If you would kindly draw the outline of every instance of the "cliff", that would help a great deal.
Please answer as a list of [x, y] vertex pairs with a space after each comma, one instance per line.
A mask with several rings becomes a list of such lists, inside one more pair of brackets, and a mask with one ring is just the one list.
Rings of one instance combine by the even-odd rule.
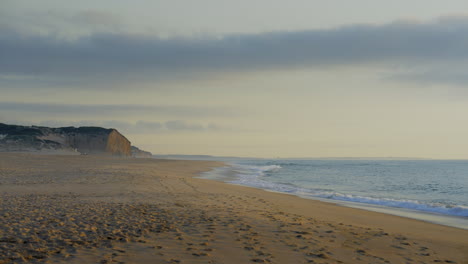
[[152, 158], [153, 156], [152, 152], [144, 151], [134, 146], [131, 146], [131, 149], [132, 157], [139, 158]]
[[34, 126], [24, 126], [0, 124], [0, 151], [52, 151], [56, 150], [75, 151], [84, 154], [107, 154], [125, 156], [131, 156], [132, 154], [130, 141], [121, 134], [115, 129], [107, 129], [99, 127], [68, 127], [54, 128]]

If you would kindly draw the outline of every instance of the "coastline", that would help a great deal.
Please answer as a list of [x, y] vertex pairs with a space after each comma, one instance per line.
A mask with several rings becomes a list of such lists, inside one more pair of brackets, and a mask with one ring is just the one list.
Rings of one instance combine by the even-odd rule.
[[339, 205], [210, 180], [196, 178], [197, 174], [224, 164], [219, 162], [162, 160], [150, 159], [121, 159], [108, 157], [31, 155], [23, 154], [0, 153], [0, 192], [2, 196], [1, 215], [4, 236], [0, 242], [1, 254], [9, 258], [0, 259], [0, 263], [27, 261], [82, 263], [146, 263], [150, 260], [159, 263], [391, 263], [426, 263], [431, 262], [468, 263], [468, 230], [459, 229], [391, 215], [345, 207]]
[[[445, 207], [439, 207], [423, 204], [423, 209], [415, 209], [414, 206], [421, 206], [420, 201], [396, 200], [381, 198], [380, 199], [367, 197], [346, 197], [330, 198], [322, 194], [316, 195], [306, 188], [287, 185], [283, 183], [277, 184], [264, 180], [260, 180], [256, 177], [263, 177], [265, 172], [269, 170], [277, 170], [276, 165], [258, 165], [251, 167], [251, 171], [245, 172], [245, 168], [250, 166], [234, 161], [226, 162], [226, 167], [217, 167], [210, 171], [202, 173], [198, 178], [207, 179], [224, 182], [230, 184], [249, 187], [270, 192], [274, 192], [296, 196], [301, 198], [335, 204], [342, 206], [392, 215], [423, 221], [436, 224], [468, 230], [468, 218], [466, 215], [466, 209], [461, 206]], [[244, 173], [249, 175], [254, 174], [252, 181], [238, 180], [244, 177]], [[392, 205], [386, 205], [389, 200]], [[404, 206], [398, 206], [399, 201]]]

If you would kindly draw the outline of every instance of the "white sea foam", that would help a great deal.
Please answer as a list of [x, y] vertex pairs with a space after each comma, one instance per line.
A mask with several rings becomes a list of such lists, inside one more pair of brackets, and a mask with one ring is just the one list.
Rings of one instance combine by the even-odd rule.
[[429, 203], [415, 200], [395, 199], [391, 199], [383, 197], [370, 197], [346, 194], [335, 192], [330, 190], [303, 188], [291, 184], [283, 183], [277, 183], [266, 180], [269, 173], [273, 173], [278, 171], [283, 168], [279, 165], [257, 166], [251, 166], [234, 164], [230, 169], [235, 173], [236, 177], [227, 182], [263, 189], [298, 195], [311, 198], [323, 198], [327, 199], [375, 205], [398, 208], [402, 208], [420, 211], [456, 216], [468, 217], [468, 208], [467, 206], [438, 203]]
[[344, 201], [354, 202], [392, 207], [403, 208], [421, 211], [443, 214], [457, 216], [468, 217], [468, 207], [459, 205], [448, 205], [440, 203], [424, 203], [419, 201], [413, 200], [405, 200], [382, 198], [369, 197], [350, 195], [343, 194], [337, 193], [314, 193], [312, 192], [308, 195], [315, 197]]
[[[278, 165], [257, 166], [244, 165], [233, 165], [233, 169], [235, 170], [244, 172], [250, 174], [254, 174], [251, 176], [261, 176], [268, 172], [274, 172], [280, 170], [282, 167]], [[256, 175], [259, 174], [261, 175]]]

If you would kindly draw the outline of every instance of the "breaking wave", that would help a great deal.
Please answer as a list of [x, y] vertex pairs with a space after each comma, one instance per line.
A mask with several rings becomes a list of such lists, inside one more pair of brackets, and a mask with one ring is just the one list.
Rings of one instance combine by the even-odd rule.
[[426, 212], [455, 216], [468, 217], [468, 207], [461, 205], [438, 203], [429, 203], [415, 200], [395, 199], [380, 197], [370, 197], [347, 194], [336, 192], [332, 190], [305, 188], [297, 186], [293, 184], [285, 182], [279, 183], [266, 180], [270, 174], [280, 171], [283, 168], [279, 165], [255, 166], [234, 164], [229, 169], [234, 173], [235, 177], [226, 182], [273, 191], [293, 194], [304, 197], [329, 199], [334, 200], [352, 202], [375, 205], [398, 208], [402, 208]]

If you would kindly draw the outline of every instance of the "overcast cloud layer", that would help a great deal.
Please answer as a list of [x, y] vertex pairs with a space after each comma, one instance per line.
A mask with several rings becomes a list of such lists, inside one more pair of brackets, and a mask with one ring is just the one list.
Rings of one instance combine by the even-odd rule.
[[[420, 67], [421, 72], [427, 70], [423, 67], [428, 64], [436, 68], [438, 64], [445, 65], [452, 63], [464, 64], [468, 58], [468, 17], [451, 17], [426, 23], [402, 22], [383, 25], [353, 25], [334, 29], [293, 32], [277, 32], [246, 35], [229, 35], [219, 38], [210, 37], [178, 38], [163, 39], [154, 36], [118, 33], [107, 33], [97, 32], [72, 40], [65, 40], [51, 34], [43, 35], [21, 34], [11, 28], [0, 28], [0, 78], [4, 81], [22, 82], [24, 77], [31, 76], [58, 79], [64, 78], [70, 81], [81, 79], [90, 80], [112, 77], [117, 79], [133, 74], [152, 77], [170, 74], [210, 71], [238, 71], [262, 69], [284, 69], [294, 67], [306, 67], [343, 66], [361, 64], [401, 65], [411, 67]], [[403, 81], [427, 77], [420, 72], [415, 72], [414, 77], [405, 75]], [[444, 80], [444, 75], [442, 71], [436, 81]]]
[[0, 111], [4, 112], [21, 112], [39, 114], [51, 114], [51, 113], [69, 116], [90, 116], [94, 115], [103, 116], [116, 115], [137, 116], [143, 113], [152, 114], [156, 113], [171, 117], [177, 117], [181, 116], [192, 117], [202, 117], [207, 116], [211, 117], [215, 116], [233, 116], [237, 114], [233, 111], [227, 108], [211, 107], [175, 106], [142, 105], [132, 104], [102, 104], [98, 105], [94, 104], [65, 104], [43, 103], [1, 102], [0, 100]]
[[270, 157], [408, 157], [467, 158], [468, 110], [468, 15], [439, 17], [468, 9], [468, 2], [460, 0], [423, 0], [386, 2], [371, 0], [354, 1], [298, 0], [293, 3], [277, 0], [242, 1], [214, 0], [187, 2], [165, 0], [147, 1], [89, 1], [67, 2], [52, 0], [8, 0], [0, 7], [0, 122], [27, 125], [62, 126], [100, 126], [118, 128], [136, 145], [155, 153], [201, 154]]
[[[228, 129], [212, 123], [204, 124], [191, 121], [177, 120], [172, 120], [160, 122], [156, 121], [144, 121], [140, 120], [134, 123], [114, 120], [104, 120], [100, 121], [84, 120], [73, 122], [68, 121], [46, 120], [34, 124], [41, 126], [56, 127], [77, 126], [75, 127], [86, 126], [96, 126], [108, 128], [117, 128], [125, 133], [134, 134], [151, 134], [156, 133], [179, 132], [203, 132], [227, 130]], [[29, 122], [24, 125], [31, 125]]]

